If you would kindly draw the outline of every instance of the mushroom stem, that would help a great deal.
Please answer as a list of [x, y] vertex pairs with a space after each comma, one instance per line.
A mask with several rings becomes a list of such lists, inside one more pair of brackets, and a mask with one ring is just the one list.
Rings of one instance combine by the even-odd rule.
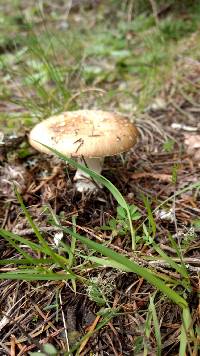
[[[102, 186], [88, 175], [88, 174], [79, 169], [78, 168], [74, 177], [75, 184], [77, 191], [82, 192], [93, 192], [97, 190]], [[79, 158], [77, 161], [88, 168], [99, 174], [101, 174], [102, 169], [104, 161], [104, 158]]]

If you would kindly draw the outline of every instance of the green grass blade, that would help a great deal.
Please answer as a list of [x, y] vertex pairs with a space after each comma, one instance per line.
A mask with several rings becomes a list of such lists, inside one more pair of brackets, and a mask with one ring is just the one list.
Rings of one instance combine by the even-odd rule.
[[15, 186], [15, 191], [17, 198], [26, 217], [29, 223], [38, 239], [41, 244], [46, 251], [46, 254], [50, 255], [54, 260], [55, 262], [56, 263], [63, 268], [66, 268], [67, 263], [68, 265], [68, 260], [62, 256], [59, 255], [52, 250], [47, 243], [41, 234], [38, 228], [34, 222], [33, 222], [32, 218], [24, 204], [22, 199]]
[[154, 248], [165, 261], [180, 274], [184, 278], [189, 279], [189, 277], [186, 269], [182, 267], [182, 265], [177, 264], [173, 259], [168, 256], [157, 244], [153, 243], [152, 244]]
[[8, 241], [11, 246], [14, 247], [15, 250], [27, 260], [30, 262], [28, 263], [33, 263], [33, 257], [26, 252], [15, 243], [9, 235], [5, 231], [4, 235], [3, 233], [0, 233], [0, 235], [4, 237], [4, 239]]
[[157, 349], [156, 354], [157, 356], [161, 356], [162, 343], [161, 338], [160, 328], [156, 311], [154, 302], [154, 298], [152, 297], [150, 297], [150, 309], [152, 313], [152, 315], [154, 326], [155, 334], [157, 345]]
[[186, 355], [186, 350], [188, 342], [189, 337], [193, 338], [194, 334], [192, 324], [192, 320], [189, 308], [184, 308], [182, 314], [182, 323], [180, 336], [180, 340], [179, 355], [180, 356]]
[[108, 189], [121, 207], [122, 207], [126, 210], [129, 223], [131, 236], [132, 240], [132, 247], [135, 251], [136, 245], [135, 230], [134, 230], [131, 217], [129, 207], [124, 198], [117, 188], [107, 179], [101, 175], [91, 170], [70, 158], [67, 157], [61, 153], [54, 149], [37, 141], [35, 141], [39, 143], [43, 146], [47, 148], [51, 151], [61, 159], [68, 163], [77, 169], [78, 168], [89, 175]]
[[144, 336], [143, 341], [144, 349], [143, 356], [148, 356], [149, 352], [149, 344], [148, 342], [150, 337], [151, 331], [152, 314], [152, 312], [150, 308], [150, 306], [149, 306], [147, 315], [145, 323], [145, 327], [144, 332], [145, 338]]
[[66, 281], [70, 279], [74, 280], [75, 276], [70, 274], [64, 273], [55, 273], [47, 271], [43, 272], [35, 270], [34, 269], [30, 270], [27, 269], [23, 271], [22, 270], [18, 270], [13, 272], [0, 273], [0, 279], [4, 279], [21, 280], [31, 281], [44, 280], [62, 280]]
[[186, 308], [188, 305], [186, 301], [177, 293], [168, 287], [161, 279], [157, 277], [147, 268], [141, 267], [134, 262], [116, 252], [111, 249], [104, 246], [88, 239], [88, 238], [82, 236], [77, 233], [74, 233], [72, 230], [65, 227], [59, 226], [61, 228], [67, 233], [75, 237], [83, 243], [90, 247], [92, 249], [113, 260], [122, 265], [126, 268], [131, 272], [135, 273], [142, 277], [155, 287], [166, 295], [170, 299], [177, 304], [182, 308]]
[[[130, 269], [123, 265], [109, 258], [105, 258], [92, 256], [86, 256], [82, 255], [80, 256], [87, 260], [88, 260], [98, 265], [115, 268], [118, 269], [122, 270], [126, 272], [130, 272]], [[164, 275], [160, 275], [159, 278], [166, 283], [169, 283], [175, 286], [180, 284], [181, 283], [169, 277]], [[156, 272], [151, 271], [152, 274], [157, 277]]]
[[28, 265], [33, 264], [35, 266], [43, 264], [48, 265], [52, 265], [54, 262], [52, 258], [33, 258], [33, 261], [31, 261], [27, 258], [22, 258], [16, 259], [16, 258], [14, 259], [6, 259], [0, 260], [0, 265], [9, 265], [13, 264], [18, 265]]
[[[84, 340], [93, 335], [99, 330], [108, 324], [108, 322], [116, 316], [118, 311], [115, 309], [111, 309], [107, 311], [104, 312], [106, 313], [100, 313], [103, 314], [102, 317], [102, 318], [97, 325], [95, 329], [95, 330], [87, 332], [81, 339], [81, 340], [76, 343], [75, 345], [70, 348], [70, 351], [65, 353], [64, 356], [71, 356], [73, 352], [74, 352], [80, 347]], [[79, 351], [76, 351], [78, 352], [74, 355], [78, 356], [80, 355]]]
[[149, 223], [151, 227], [153, 235], [153, 237], [155, 237], [156, 231], [156, 225], [153, 215], [150, 203], [148, 197], [147, 197], [143, 195], [142, 195], [145, 207], [147, 211], [147, 215], [148, 217]]
[[[197, 182], [193, 184], [190, 184], [186, 187], [177, 191], [173, 195], [166, 199], [162, 202], [154, 209], [152, 213], [156, 213], [161, 207], [170, 201], [171, 201], [176, 197], [188, 191], [195, 189], [200, 189], [200, 181]], [[149, 217], [147, 216], [139, 226], [137, 227], [135, 232], [136, 232], [142, 228], [143, 224], [147, 221]]]
[[21, 196], [18, 191], [15, 185], [15, 193], [22, 209], [30, 225], [33, 230], [34, 234], [37, 236], [38, 240], [44, 248], [45, 247], [48, 251], [49, 247], [45, 240], [41, 234], [37, 226], [33, 221], [32, 218], [24, 204], [24, 203]]
[[[71, 268], [74, 262], [75, 255], [74, 257], [76, 242], [76, 238], [72, 236], [71, 245], [69, 257], [69, 267]], [[76, 217], [74, 214], [72, 217], [73, 229], [73, 231], [76, 232]]]
[[172, 234], [168, 234], [168, 236], [172, 246], [176, 252], [178, 257], [180, 258], [182, 269], [184, 272], [184, 274], [188, 276], [189, 279], [188, 273], [187, 269], [183, 261], [183, 258], [182, 253], [179, 246], [178, 245], [175, 240], [171, 235]]
[[102, 266], [111, 267], [113, 268], [122, 270], [126, 272], [130, 272], [129, 268], [127, 268], [123, 265], [117, 262], [112, 260], [113, 259], [106, 259], [101, 257], [89, 256], [85, 256], [84, 258], [94, 263]]
[[36, 244], [31, 241], [20, 236], [16, 234], [0, 228], [0, 235], [5, 238], [8, 237], [25, 245], [26, 245], [32, 249], [37, 251], [40, 252], [46, 253], [46, 252], [45, 248], [41, 247], [41, 245]]
[[37, 141], [35, 141], [41, 144], [43, 146], [47, 148], [51, 151], [61, 159], [68, 163], [72, 166], [77, 169], [78, 168], [80, 169], [91, 176], [93, 178], [103, 185], [108, 188], [108, 189], [112, 194], [117, 201], [119, 205], [123, 207], [125, 209], [127, 209], [127, 204], [124, 198], [117, 188], [107, 179], [101, 175], [89, 169], [85, 166], [77, 162], [72, 159], [67, 157], [61, 153], [54, 149]]

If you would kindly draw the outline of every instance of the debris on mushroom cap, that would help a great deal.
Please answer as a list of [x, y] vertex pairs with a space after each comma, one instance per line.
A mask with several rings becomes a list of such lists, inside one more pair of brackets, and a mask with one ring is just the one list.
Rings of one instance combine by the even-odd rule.
[[63, 154], [75, 157], [85, 156], [86, 157], [100, 157], [113, 155], [127, 151], [136, 143], [137, 135], [138, 135], [136, 127], [126, 118], [119, 114], [97, 110], [81, 110], [77, 111], [65, 112], [59, 115], [51, 117], [36, 125], [30, 133], [29, 140], [30, 144], [39, 151], [51, 154], [51, 151], [38, 143], [39, 142], [57, 150]]

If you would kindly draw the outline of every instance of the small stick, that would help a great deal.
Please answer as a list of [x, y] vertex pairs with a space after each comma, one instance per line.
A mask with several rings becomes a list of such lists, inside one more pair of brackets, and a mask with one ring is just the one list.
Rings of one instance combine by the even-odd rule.
[[61, 292], [60, 290], [59, 297], [61, 309], [62, 317], [64, 328], [65, 335], [67, 347], [68, 355], [71, 356], [69, 344], [68, 335], [67, 327], [66, 323], [65, 316], [63, 309], [63, 305], [62, 300]]
[[173, 129], [182, 130], [190, 132], [195, 132], [199, 130], [199, 128], [197, 127], [188, 126], [183, 124], [177, 123], [176, 124], [175, 122], [171, 124], [171, 126]]

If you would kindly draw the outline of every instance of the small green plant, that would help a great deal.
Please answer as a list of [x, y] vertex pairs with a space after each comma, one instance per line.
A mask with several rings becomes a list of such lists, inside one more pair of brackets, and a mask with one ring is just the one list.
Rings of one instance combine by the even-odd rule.
[[28, 354], [31, 356], [54, 356], [58, 355], [58, 351], [56, 349], [53, 345], [48, 343], [49, 344], [45, 344], [42, 349], [43, 349], [41, 353], [41, 351], [31, 352]]
[[197, 21], [192, 21], [191, 19], [183, 21], [182, 19], [174, 19], [170, 17], [169, 17], [162, 21], [159, 27], [160, 30], [165, 40], [170, 40], [170, 39], [174, 40], [178, 40], [185, 35], [187, 35], [193, 32], [197, 29], [198, 23]]
[[[180, 233], [181, 241], [180, 240], [181, 250], [184, 252], [182, 253], [186, 252], [189, 247], [193, 244], [196, 239], [197, 241], [197, 235], [198, 237], [196, 230], [198, 231], [199, 228], [195, 226], [193, 227], [191, 227], [184, 232]], [[173, 241], [173, 243], [172, 245], [174, 249], [174, 244], [176, 244], [175, 238], [172, 238], [169, 240]], [[180, 248], [180, 246], [178, 249], [179, 252]], [[177, 245], [176, 248], [178, 247]]]
[[[109, 302], [115, 289], [116, 289], [116, 278], [119, 274], [121, 272], [111, 270], [106, 272], [102, 278], [101, 274], [100, 274], [96, 277], [92, 277], [90, 280], [86, 290], [90, 300], [95, 301], [99, 306], [105, 305], [110, 308]], [[98, 262], [98, 258], [96, 259], [92, 257], [90, 259], [90, 256], [88, 260], [99, 263]]]
[[196, 219], [192, 221], [192, 226], [193, 224], [194, 228], [199, 230], [200, 228], [200, 218], [199, 218], [197, 219]]
[[142, 227], [143, 229], [143, 233], [142, 237], [143, 238], [139, 237], [139, 240], [142, 240], [146, 246], [151, 245], [153, 241], [153, 238], [149, 228], [148, 229], [146, 225], [144, 222]]
[[163, 148], [165, 152], [170, 153], [173, 151], [175, 143], [175, 141], [171, 139], [169, 139], [165, 141], [163, 145]]
[[[118, 205], [117, 210], [117, 214], [116, 218], [110, 218], [107, 224], [102, 226], [101, 229], [107, 231], [111, 231], [113, 237], [118, 236], [124, 236], [130, 233], [130, 227], [126, 209]], [[138, 220], [141, 218], [141, 214], [138, 212], [138, 208], [133, 204], [134, 205], [128, 205], [128, 207], [130, 214], [131, 220], [134, 221]]]
[[175, 186], [176, 185], [178, 177], [179, 164], [178, 166], [178, 164], [174, 164], [173, 168], [172, 169], [172, 182]]
[[100, 306], [104, 306], [106, 304], [106, 300], [101, 291], [98, 285], [98, 280], [93, 279], [90, 283], [90, 284], [87, 288], [86, 292], [90, 300], [96, 302], [96, 304]]

